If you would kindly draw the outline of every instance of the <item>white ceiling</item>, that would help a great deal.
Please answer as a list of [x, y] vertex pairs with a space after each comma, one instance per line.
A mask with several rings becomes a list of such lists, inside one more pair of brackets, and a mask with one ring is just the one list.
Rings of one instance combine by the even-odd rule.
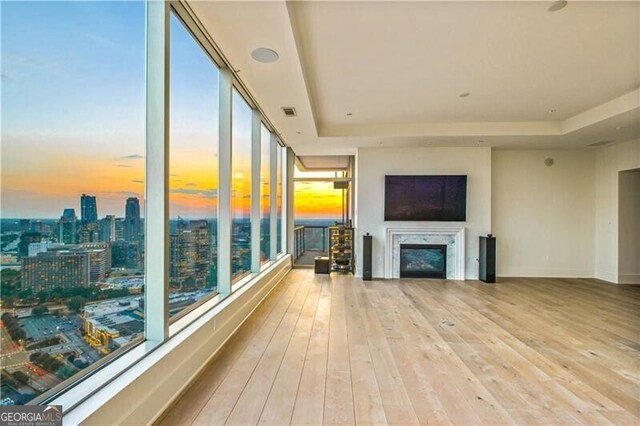
[[[299, 1], [189, 1], [190, 5], [285, 140], [298, 154], [313, 155], [353, 154], [359, 146], [475, 146], [482, 144], [505, 148], [567, 148], [584, 146], [602, 140], [622, 141], [640, 138], [640, 2], [570, 1], [565, 9], [552, 13], [546, 10], [552, 2], [489, 2]], [[249, 53], [259, 46], [276, 50], [281, 58], [271, 65], [254, 62]], [[294, 106], [299, 116], [289, 119], [282, 114], [281, 106]], [[469, 91], [468, 98], [458, 95]]]

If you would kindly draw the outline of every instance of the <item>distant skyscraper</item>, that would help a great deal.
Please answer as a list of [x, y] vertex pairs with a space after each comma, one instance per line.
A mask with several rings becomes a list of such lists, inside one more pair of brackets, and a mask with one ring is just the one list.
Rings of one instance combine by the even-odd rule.
[[75, 213], [75, 209], [71, 208], [65, 208], [59, 222], [59, 242], [66, 244], [76, 244], [76, 236], [77, 232], [76, 228], [77, 218]]
[[31, 289], [35, 295], [40, 291], [44, 290], [49, 291], [55, 288], [59, 288], [68, 289], [76, 287], [85, 287], [89, 285], [90, 280], [89, 253], [86, 251], [71, 251], [61, 250], [59, 251], [49, 251], [41, 253], [34, 257], [26, 257], [22, 259], [21, 269], [22, 273], [21, 286], [22, 290]]
[[130, 197], [126, 200], [125, 215], [125, 219], [140, 219], [140, 207], [138, 198], [134, 197]]
[[97, 208], [96, 197], [84, 194], [82, 194], [81, 199], [81, 220], [83, 224], [92, 223], [97, 222]]
[[126, 241], [118, 240], [112, 244], [111, 248], [112, 264], [113, 268], [125, 268], [129, 269], [140, 270], [144, 267], [143, 262], [143, 252], [141, 243], [136, 241]]
[[88, 249], [89, 259], [90, 281], [95, 282], [104, 280], [110, 272], [111, 263], [110, 255], [108, 251], [109, 249]]
[[[81, 249], [86, 250], [90, 252], [90, 260], [91, 280], [93, 281], [104, 278], [110, 274], [112, 270], [112, 246], [108, 243], [87, 243], [85, 244], [80, 244]], [[95, 265], [97, 261], [99, 265]]]
[[170, 236], [170, 277], [171, 285], [175, 288], [187, 289], [194, 288], [201, 288], [207, 285], [210, 272], [212, 251], [211, 250], [212, 241], [209, 223], [204, 220], [185, 221], [179, 218], [176, 233]]
[[100, 242], [99, 230], [97, 222], [91, 222], [89, 223], [84, 223], [80, 225], [80, 230], [77, 235], [77, 243], [89, 243]]
[[124, 241], [124, 239], [125, 219], [121, 217], [115, 219], [115, 240], [118, 241]]
[[112, 242], [116, 240], [116, 219], [114, 215], [108, 215], [104, 218], [99, 221], [99, 226], [100, 242]]
[[138, 241], [141, 234], [141, 230], [140, 207], [138, 198], [131, 197], [126, 200], [124, 231], [124, 239], [127, 241]]

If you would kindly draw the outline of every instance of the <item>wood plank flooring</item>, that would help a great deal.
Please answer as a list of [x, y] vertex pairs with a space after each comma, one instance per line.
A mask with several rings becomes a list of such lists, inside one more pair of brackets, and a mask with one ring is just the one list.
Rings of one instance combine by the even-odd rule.
[[312, 270], [294, 269], [243, 325], [201, 375], [160, 420], [159, 425], [290, 424], [640, 424], [640, 286], [617, 286], [586, 279], [564, 279], [504, 278], [495, 286], [473, 281], [420, 280], [416, 279], [363, 281], [348, 275], [314, 275]]

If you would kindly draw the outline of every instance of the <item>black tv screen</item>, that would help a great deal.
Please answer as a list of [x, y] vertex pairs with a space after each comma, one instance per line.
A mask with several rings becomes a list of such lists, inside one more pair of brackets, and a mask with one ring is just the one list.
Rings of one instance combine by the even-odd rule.
[[385, 221], [466, 221], [466, 199], [467, 175], [430, 175], [414, 176], [386, 175], [385, 180]]

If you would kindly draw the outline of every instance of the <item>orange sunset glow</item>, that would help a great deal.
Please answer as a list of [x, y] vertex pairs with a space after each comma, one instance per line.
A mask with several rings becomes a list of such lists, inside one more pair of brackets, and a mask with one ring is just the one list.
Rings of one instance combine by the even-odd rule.
[[295, 182], [294, 209], [294, 215], [295, 219], [324, 219], [337, 220], [342, 217], [342, 210], [343, 190], [333, 189], [333, 182]]

